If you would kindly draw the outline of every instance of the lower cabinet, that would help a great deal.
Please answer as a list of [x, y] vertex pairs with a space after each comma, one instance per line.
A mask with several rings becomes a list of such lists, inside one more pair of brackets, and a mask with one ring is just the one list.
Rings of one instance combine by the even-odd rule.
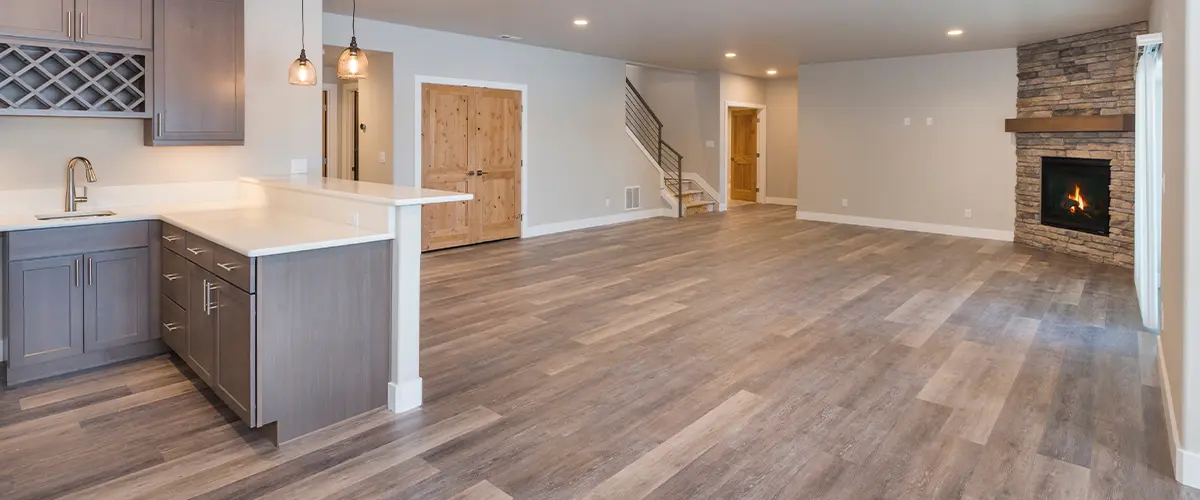
[[4, 246], [5, 290], [4, 327], [8, 341], [7, 383], [12, 385], [162, 352], [162, 344], [156, 341], [158, 330], [152, 329], [149, 224], [142, 222], [72, 228], [63, 228], [7, 233]]
[[[162, 328], [164, 340], [235, 413], [253, 428], [258, 424], [255, 410], [256, 372], [256, 316], [254, 295], [215, 274], [200, 263], [208, 263], [212, 269], [235, 269], [234, 264], [212, 259], [190, 259], [185, 262], [186, 272], [163, 273]], [[178, 304], [165, 294], [168, 284], [177, 285], [183, 281], [187, 290], [173, 294], [186, 296], [185, 304]], [[163, 248], [163, 262], [177, 260], [172, 250]], [[236, 265], [248, 267], [254, 265], [248, 259]], [[212, 254], [214, 250], [225, 250], [214, 247], [204, 249], [204, 253]]]

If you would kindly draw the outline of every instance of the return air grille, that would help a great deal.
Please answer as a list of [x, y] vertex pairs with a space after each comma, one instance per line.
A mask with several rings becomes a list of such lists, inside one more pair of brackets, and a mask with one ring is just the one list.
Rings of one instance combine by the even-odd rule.
[[640, 208], [640, 186], [625, 187], [625, 210], [632, 210]]
[[0, 42], [0, 115], [98, 116], [113, 117], [147, 118], [150, 114], [147, 101], [147, 67], [145, 55], [63, 48], [46, 47]]

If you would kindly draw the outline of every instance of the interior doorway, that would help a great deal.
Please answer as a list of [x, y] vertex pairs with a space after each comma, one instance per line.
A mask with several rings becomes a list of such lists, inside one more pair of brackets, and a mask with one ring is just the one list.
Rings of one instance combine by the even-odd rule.
[[756, 203], [760, 187], [758, 183], [758, 160], [761, 154], [758, 149], [759, 123], [759, 109], [734, 107], [729, 109], [729, 149], [728, 178], [729, 207]]
[[327, 45], [324, 49], [324, 60], [322, 94], [325, 112], [324, 127], [325, 131], [323, 143], [326, 161], [322, 172], [325, 177], [390, 184], [395, 180], [394, 142], [394, 99], [395, 91], [392, 52], [365, 51], [370, 62], [369, 71], [365, 78], [357, 80], [341, 80], [337, 78], [336, 63], [343, 47]]
[[423, 251], [429, 251], [504, 239], [521, 237], [523, 224], [524, 112], [524, 91], [449, 84], [419, 83], [420, 142], [418, 179], [421, 187], [474, 194], [474, 199], [466, 202], [427, 205], [423, 207]]

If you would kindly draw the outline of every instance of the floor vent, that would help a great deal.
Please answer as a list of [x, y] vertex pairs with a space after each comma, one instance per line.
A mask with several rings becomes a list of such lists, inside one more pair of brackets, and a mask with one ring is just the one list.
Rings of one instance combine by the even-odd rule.
[[629, 210], [640, 209], [640, 186], [625, 187], [625, 209]]

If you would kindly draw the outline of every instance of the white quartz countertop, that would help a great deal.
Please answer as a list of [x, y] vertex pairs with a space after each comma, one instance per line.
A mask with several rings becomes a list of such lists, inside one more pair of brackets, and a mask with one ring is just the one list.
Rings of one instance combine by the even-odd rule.
[[276, 188], [318, 193], [326, 196], [344, 198], [385, 205], [402, 206], [465, 201], [473, 199], [472, 194], [368, 182], [319, 177], [299, 176], [273, 178], [241, 178], [243, 182], [259, 184]]
[[258, 257], [395, 239], [389, 231], [364, 229], [310, 217], [296, 215], [266, 206], [246, 206], [236, 203], [211, 203], [186, 206], [121, 207], [113, 209], [118, 215], [102, 217], [73, 219], [39, 220], [33, 215], [0, 215], [0, 232], [42, 229], [149, 220], [160, 220], [170, 223], [238, 253], [251, 257]]

